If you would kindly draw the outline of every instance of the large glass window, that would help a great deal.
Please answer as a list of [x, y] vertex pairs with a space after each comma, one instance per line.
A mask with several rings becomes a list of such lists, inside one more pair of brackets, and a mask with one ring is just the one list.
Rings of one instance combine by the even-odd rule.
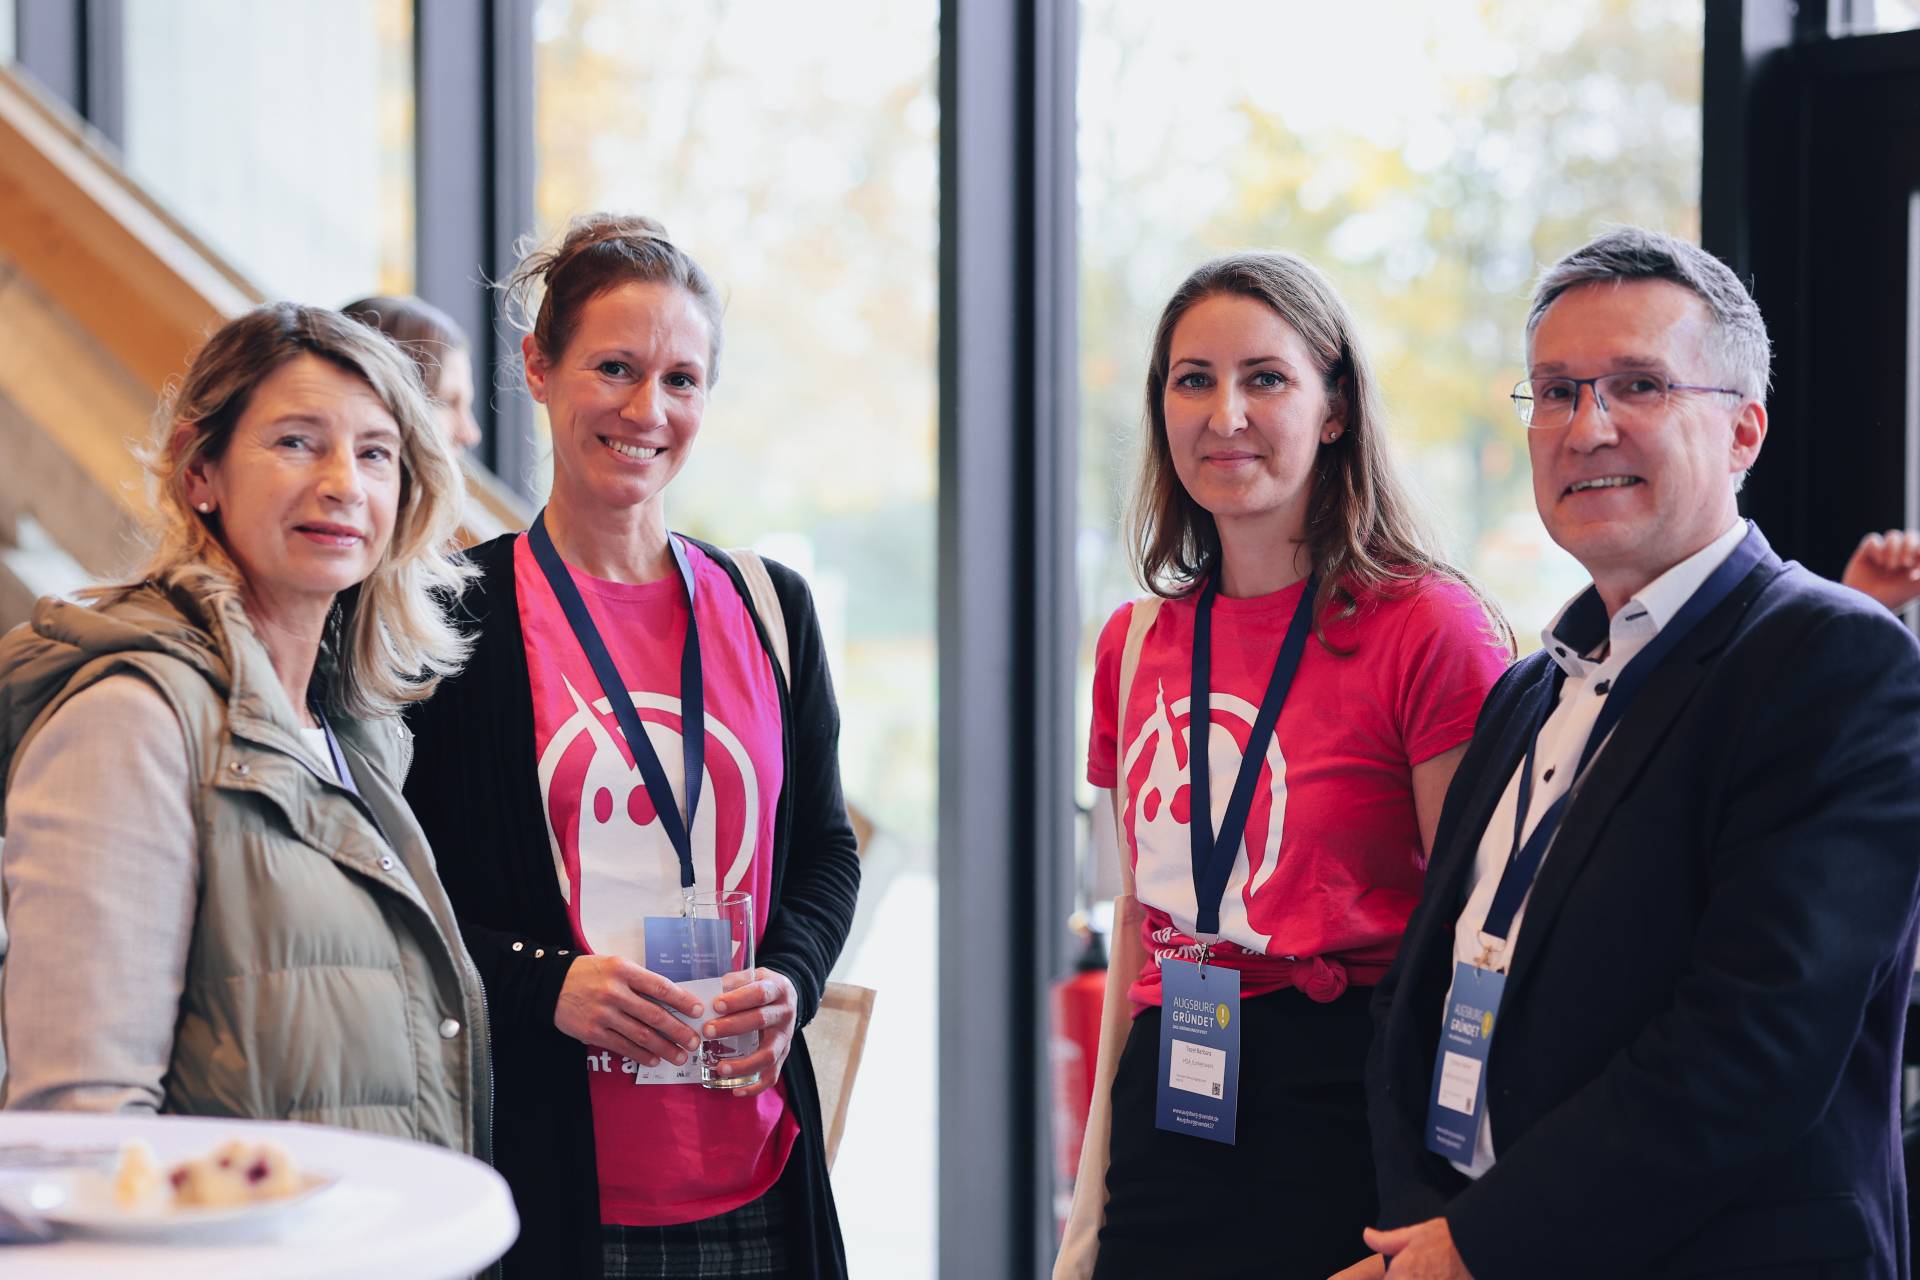
[[130, 173], [267, 294], [333, 306], [371, 292], [409, 292], [413, 283], [413, 173], [412, 4], [401, 0], [125, 0], [125, 155]]
[[1843, 6], [1843, 34], [1854, 35], [1910, 30], [1920, 27], [1920, 0], [1853, 0], [1852, 4]]
[[1307, 0], [1210, 0], [1176, 7], [1084, 0], [1080, 67], [1082, 420], [1081, 561], [1085, 664], [1099, 625], [1119, 602], [1136, 593], [1118, 537], [1119, 516], [1139, 449], [1145, 364], [1153, 326], [1172, 288], [1200, 260], [1231, 249], [1278, 246], [1319, 264], [1354, 309], [1382, 380], [1396, 453], [1454, 557], [1504, 605], [1525, 649], [1537, 646], [1539, 628], [1585, 577], [1547, 538], [1532, 504], [1525, 434], [1506, 397], [1520, 373], [1527, 288], [1536, 271], [1610, 222], [1634, 222], [1697, 238], [1703, 20], [1700, 6], [1629, 0], [1575, 0], [1553, 5], [1485, 5], [1473, 0], [1387, 0], [1371, 5], [1330, 5]]
[[937, 132], [935, 3], [751, 0], [721, 5], [655, 0], [544, 0], [535, 8], [537, 212], [540, 232], [551, 236], [575, 213], [607, 208], [653, 215], [709, 270], [728, 297], [725, 354], [696, 451], [668, 498], [672, 526], [725, 545], [753, 545], [803, 571], [811, 582], [825, 629], [843, 722], [841, 756], [849, 800], [872, 824], [859, 919], [838, 976], [882, 989], [834, 1178], [849, 1224], [847, 1241], [853, 1273], [904, 1277], [932, 1274], [934, 1174], [935, 531]]

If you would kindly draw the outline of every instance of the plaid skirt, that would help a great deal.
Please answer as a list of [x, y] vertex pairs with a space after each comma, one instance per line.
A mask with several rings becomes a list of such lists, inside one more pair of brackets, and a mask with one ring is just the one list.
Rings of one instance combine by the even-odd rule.
[[778, 1182], [766, 1194], [733, 1211], [703, 1220], [657, 1228], [602, 1224], [603, 1274], [606, 1280], [757, 1280], [787, 1276], [785, 1198]]

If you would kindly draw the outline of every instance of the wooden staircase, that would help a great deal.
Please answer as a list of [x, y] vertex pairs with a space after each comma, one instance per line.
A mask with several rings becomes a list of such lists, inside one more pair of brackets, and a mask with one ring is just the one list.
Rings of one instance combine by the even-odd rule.
[[[125, 175], [111, 147], [13, 68], [0, 66], [0, 630], [23, 619], [35, 597], [127, 574], [144, 556], [138, 533], [147, 505], [144, 476], [132, 447], [145, 439], [162, 388], [183, 373], [193, 351], [216, 326], [263, 300], [262, 294]], [[469, 459], [469, 540], [524, 526], [531, 515], [523, 502]]]

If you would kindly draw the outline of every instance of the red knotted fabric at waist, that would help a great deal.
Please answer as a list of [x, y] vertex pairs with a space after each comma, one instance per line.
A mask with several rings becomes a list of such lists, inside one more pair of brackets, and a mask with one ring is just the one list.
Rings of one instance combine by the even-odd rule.
[[1329, 1003], [1337, 999], [1349, 988], [1348, 968], [1338, 960], [1329, 960], [1322, 955], [1280, 962], [1289, 966], [1288, 982], [1318, 1003]]
[[[1242, 976], [1242, 997], [1249, 998], [1292, 986], [1317, 1003], [1332, 1003], [1346, 993], [1350, 986], [1374, 986], [1384, 977], [1391, 960], [1359, 956], [1331, 957], [1322, 955], [1294, 958], [1266, 955], [1227, 944], [1214, 944], [1211, 963], [1238, 970]], [[1148, 957], [1130, 993], [1135, 1004], [1160, 1004], [1159, 962], [1165, 959], [1196, 960], [1199, 945], [1178, 936], [1172, 939], [1149, 940]]]

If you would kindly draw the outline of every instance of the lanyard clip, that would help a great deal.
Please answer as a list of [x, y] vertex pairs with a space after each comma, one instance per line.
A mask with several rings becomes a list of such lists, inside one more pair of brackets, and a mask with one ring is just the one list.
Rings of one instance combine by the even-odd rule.
[[1481, 948], [1474, 962], [1476, 968], [1489, 969], [1495, 954], [1505, 952], [1506, 940], [1483, 931], [1479, 931], [1478, 938]]
[[1197, 966], [1199, 976], [1204, 977], [1205, 968], [1212, 958], [1212, 943], [1202, 940], [1198, 945]]

